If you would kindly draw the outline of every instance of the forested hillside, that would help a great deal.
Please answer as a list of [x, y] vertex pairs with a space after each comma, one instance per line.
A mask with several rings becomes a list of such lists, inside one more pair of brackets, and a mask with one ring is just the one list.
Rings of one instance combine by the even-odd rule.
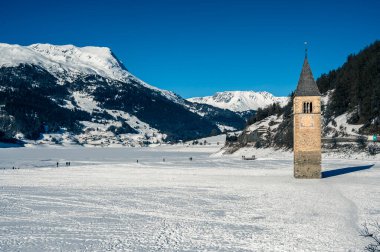
[[379, 126], [380, 122], [380, 41], [376, 41], [358, 53], [349, 55], [346, 62], [340, 68], [333, 70], [317, 79], [317, 84], [322, 94], [330, 90], [334, 90], [329, 103], [326, 108], [325, 115], [328, 119], [332, 116], [337, 116], [345, 112], [353, 112], [351, 118], [349, 118], [350, 123], [357, 124], [365, 124], [362, 130], [366, 132], [377, 132], [380, 130]]
[[16, 138], [26, 142], [57, 144], [110, 145], [137, 146], [153, 143], [195, 139], [219, 133], [226, 130], [238, 130], [244, 128], [245, 118], [238, 113], [208, 105], [192, 103], [169, 91], [153, 87], [132, 75], [116, 57], [108, 47], [78, 47], [71, 45], [58, 46], [47, 44], [35, 44], [28, 46], [13, 45], [0, 43], [0, 141], [10, 141]]
[[[322, 99], [326, 104], [322, 104], [323, 128], [323, 136], [331, 137], [340, 136], [344, 137], [346, 133], [351, 134], [344, 128], [336, 130], [331, 128], [341, 128], [335, 121], [339, 116], [340, 122], [344, 117], [344, 123], [359, 128], [356, 135], [367, 134], [380, 133], [380, 41], [376, 41], [362, 50], [357, 54], [353, 54], [349, 55], [346, 62], [340, 67], [326, 74], [322, 74], [316, 81], [319, 89], [322, 94]], [[263, 109], [259, 109], [255, 115], [248, 120], [246, 130], [237, 138], [246, 142], [247, 136], [244, 135], [250, 134], [250, 125], [259, 124], [269, 119], [277, 126], [268, 128], [268, 132], [258, 145], [264, 147], [272, 146], [289, 148], [293, 148], [293, 125], [292, 110], [293, 92], [287, 105], [282, 107], [277, 104], [273, 104]], [[347, 120], [344, 115], [342, 114], [347, 115]]]

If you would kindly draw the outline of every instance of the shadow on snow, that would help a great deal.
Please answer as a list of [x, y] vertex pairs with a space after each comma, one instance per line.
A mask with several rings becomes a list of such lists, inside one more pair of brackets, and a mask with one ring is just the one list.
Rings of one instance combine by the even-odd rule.
[[375, 165], [373, 164], [369, 165], [352, 167], [341, 168], [333, 170], [325, 171], [322, 172], [322, 178], [326, 178], [336, 176], [345, 174], [358, 171], [369, 169]]

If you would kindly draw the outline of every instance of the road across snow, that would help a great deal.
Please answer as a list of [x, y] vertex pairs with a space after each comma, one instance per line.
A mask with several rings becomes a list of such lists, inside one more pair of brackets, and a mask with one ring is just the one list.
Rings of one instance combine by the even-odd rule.
[[[376, 161], [324, 159], [324, 169], [375, 165], [368, 169], [319, 180], [297, 180], [292, 177], [292, 154], [281, 153], [253, 161], [244, 161], [237, 157], [209, 157], [219, 147], [215, 145], [196, 147], [185, 146], [146, 148], [28, 148], [0, 150], [0, 168], [9, 168], [0, 171], [0, 251], [192, 251], [206, 250], [233, 251], [361, 251], [367, 242], [359, 236], [360, 225], [366, 221], [380, 220], [380, 163]], [[61, 162], [71, 161], [72, 167], [54, 167], [57, 160]], [[8, 169], [14, 165], [22, 168], [18, 170]]]

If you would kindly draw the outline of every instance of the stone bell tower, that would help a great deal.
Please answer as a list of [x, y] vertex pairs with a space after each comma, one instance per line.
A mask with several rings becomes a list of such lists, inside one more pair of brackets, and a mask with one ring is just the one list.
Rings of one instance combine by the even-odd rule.
[[321, 178], [321, 104], [320, 97], [321, 95], [315, 82], [309, 65], [306, 51], [301, 74], [298, 83], [293, 102], [294, 137], [294, 178]]

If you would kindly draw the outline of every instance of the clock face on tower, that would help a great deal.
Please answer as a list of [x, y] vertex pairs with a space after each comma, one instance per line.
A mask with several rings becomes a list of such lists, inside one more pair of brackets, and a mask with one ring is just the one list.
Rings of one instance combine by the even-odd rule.
[[300, 127], [303, 128], [314, 128], [314, 119], [313, 121], [312, 115], [308, 115], [306, 114], [304, 115], [300, 115]]

